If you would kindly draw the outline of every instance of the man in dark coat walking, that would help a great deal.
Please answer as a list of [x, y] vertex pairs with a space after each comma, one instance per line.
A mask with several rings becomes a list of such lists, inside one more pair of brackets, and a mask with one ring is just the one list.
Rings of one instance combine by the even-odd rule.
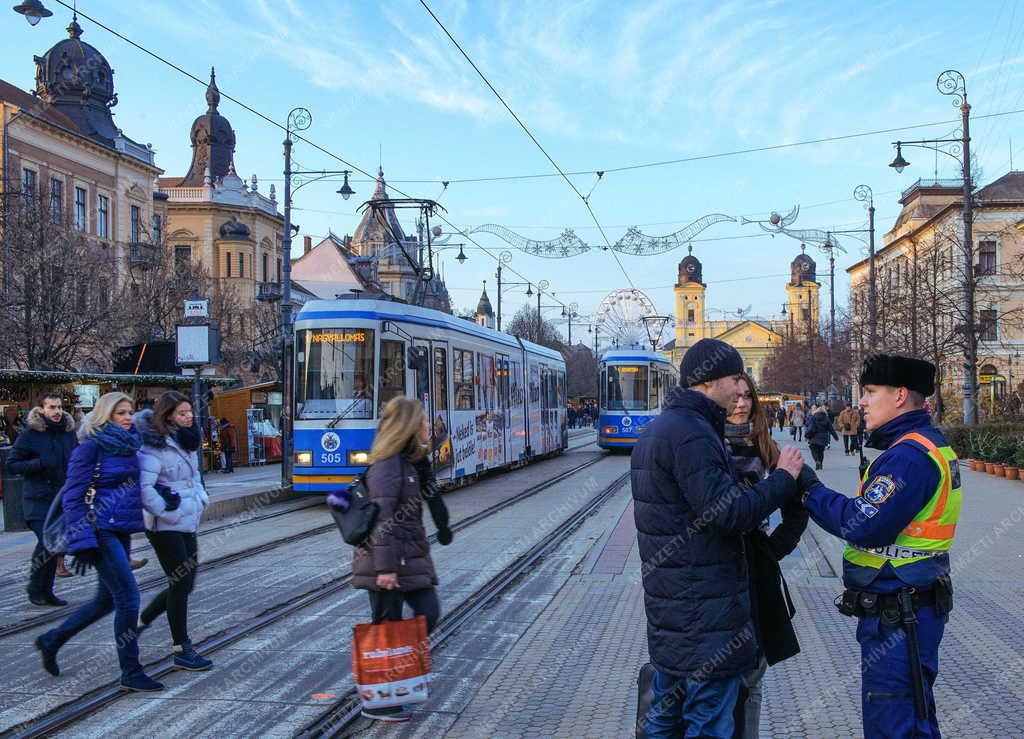
[[42, 533], [44, 523], [51, 504], [64, 484], [68, 461], [77, 443], [74, 421], [71, 416], [63, 411], [61, 396], [48, 392], [40, 398], [38, 406], [30, 410], [25, 429], [18, 437], [7, 463], [11, 471], [24, 477], [22, 503], [25, 520], [37, 537], [37, 544], [32, 555], [30, 579], [27, 588], [30, 601], [36, 605], [64, 606], [67, 602], [55, 596], [53, 589], [58, 557], [49, 553], [43, 546]]
[[689, 736], [730, 737], [735, 729], [733, 715], [743, 675], [757, 665], [758, 646], [752, 622], [743, 534], [755, 528], [769, 513], [798, 494], [797, 479], [804, 463], [796, 448], [784, 448], [776, 470], [764, 480], [743, 490], [738, 485], [723, 437], [726, 412], [744, 390], [742, 358], [734, 348], [716, 339], [701, 339], [686, 352], [681, 367], [680, 386], [668, 392], [664, 410], [641, 434], [631, 456], [632, 489], [645, 595], [649, 653], [654, 671], [651, 708], [640, 721], [646, 737], [678, 736], [681, 723]]

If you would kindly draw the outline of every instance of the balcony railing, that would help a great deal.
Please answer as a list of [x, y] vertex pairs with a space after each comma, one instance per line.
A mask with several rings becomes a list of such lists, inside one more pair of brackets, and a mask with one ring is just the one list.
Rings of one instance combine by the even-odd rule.
[[128, 258], [129, 268], [148, 269], [152, 267], [157, 263], [159, 257], [158, 250], [158, 246], [140, 242], [133, 242], [128, 245]]
[[909, 194], [918, 189], [933, 188], [956, 189], [962, 189], [964, 181], [960, 178], [946, 179], [924, 178], [920, 178], [903, 191], [901, 195], [901, 200], [906, 198]]
[[276, 282], [262, 282], [258, 284], [256, 299], [259, 301], [266, 302], [276, 302], [282, 299], [282, 286]]

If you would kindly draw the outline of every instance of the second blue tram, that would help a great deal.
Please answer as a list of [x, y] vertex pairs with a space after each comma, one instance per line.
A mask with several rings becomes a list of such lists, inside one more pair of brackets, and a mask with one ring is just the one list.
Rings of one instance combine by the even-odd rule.
[[661, 353], [644, 350], [611, 350], [604, 353], [599, 364], [599, 398], [598, 445], [605, 449], [632, 449], [644, 428], [660, 413], [667, 391], [678, 384], [678, 371]]

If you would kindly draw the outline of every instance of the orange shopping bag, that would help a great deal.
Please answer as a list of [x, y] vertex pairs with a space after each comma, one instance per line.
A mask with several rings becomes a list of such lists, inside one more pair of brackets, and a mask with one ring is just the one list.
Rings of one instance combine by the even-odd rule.
[[352, 654], [354, 679], [364, 708], [381, 708], [426, 701], [428, 694], [428, 684], [431, 678], [430, 650], [425, 617], [419, 614], [413, 618], [400, 621], [388, 621], [378, 624], [359, 624], [354, 627]]

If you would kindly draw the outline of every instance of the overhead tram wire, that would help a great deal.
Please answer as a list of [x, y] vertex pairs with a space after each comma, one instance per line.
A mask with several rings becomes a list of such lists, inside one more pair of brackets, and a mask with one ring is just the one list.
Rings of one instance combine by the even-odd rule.
[[[371, 173], [318, 144], [295, 131], [289, 132], [286, 126], [229, 94], [220, 90], [220, 96], [234, 103], [259, 118], [335, 160], [375, 181]], [[60, 5], [72, 11], [133, 47], [192, 80], [203, 87], [208, 86], [208, 80], [203, 80], [171, 61], [141, 45], [93, 17], [62, 0], [54, 0]], [[460, 229], [439, 211], [435, 216], [470, 241], [498, 263], [498, 256]], [[537, 284], [509, 265], [503, 268], [529, 284]], [[412, 198], [410, 194], [406, 193], [392, 185], [392, 190], [403, 197]], [[552, 299], [564, 307], [569, 307], [552, 294], [548, 294]], [[436, 179], [429, 182], [442, 182]]]
[[[539, 141], [513, 110], [472, 59], [424, 0], [419, 0], [421, 4], [491, 91], [526, 134], [564, 180], [582, 201], [595, 224], [601, 236], [630, 286], [636, 291], [636, 287], [615, 250], [611, 248], [611, 243], [599, 221], [589, 201], [589, 194], [585, 197], [559, 166]], [[603, 172], [596, 172], [599, 182], [603, 176]]]

